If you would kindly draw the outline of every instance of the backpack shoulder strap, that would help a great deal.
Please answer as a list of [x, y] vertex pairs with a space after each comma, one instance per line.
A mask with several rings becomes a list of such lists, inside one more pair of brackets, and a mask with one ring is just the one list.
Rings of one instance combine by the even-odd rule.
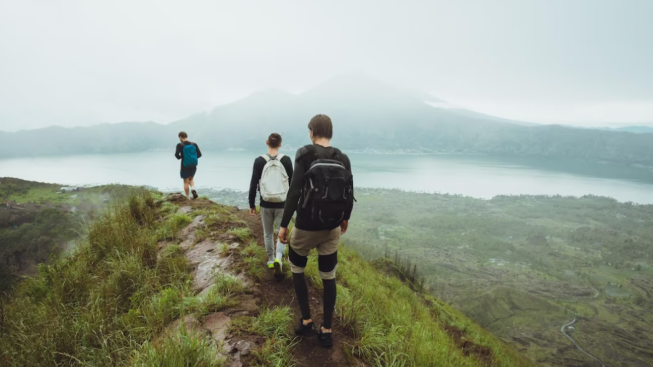
[[269, 155], [268, 154], [265, 154], [260, 156], [261, 157], [264, 159], [265, 159], [266, 163], [270, 161], [271, 159]]
[[276, 158], [280, 161], [285, 155], [283, 154], [278, 154]]
[[334, 148], [334, 159], [339, 160], [341, 160], [342, 153], [339, 149], [334, 147], [333, 150]]

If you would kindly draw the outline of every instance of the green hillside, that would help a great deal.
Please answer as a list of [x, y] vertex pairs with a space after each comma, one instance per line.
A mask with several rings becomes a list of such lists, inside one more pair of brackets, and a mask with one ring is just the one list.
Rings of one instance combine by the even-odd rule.
[[74, 247], [74, 242], [85, 234], [88, 223], [113, 199], [124, 197], [131, 191], [131, 187], [113, 185], [88, 188], [80, 188], [73, 192], [60, 192], [62, 185], [33, 182], [12, 178], [0, 178], [0, 292], [9, 289], [18, 276], [35, 274], [37, 265]]
[[396, 190], [357, 189], [358, 201], [345, 242], [369, 259], [394, 254], [416, 266], [418, 275], [430, 293], [453, 306], [497, 336], [544, 366], [584, 366], [594, 362], [578, 351], [559, 329], [577, 316], [578, 321], [570, 333], [583, 348], [610, 366], [653, 366], [652, 344], [653, 263], [653, 206], [618, 202], [614, 199], [589, 196], [584, 197], [504, 196], [487, 200], [451, 195], [407, 193]]
[[[70, 256], [39, 267], [38, 275], [23, 281], [3, 307], [0, 320], [0, 366], [225, 366], [237, 359], [245, 366], [309, 366], [316, 358], [331, 366], [529, 366], [533, 364], [454, 309], [433, 297], [417, 292], [396, 277], [400, 270], [365, 262], [349, 247], [343, 246], [340, 255], [338, 299], [336, 314], [336, 347], [329, 351], [317, 347], [313, 340], [294, 340], [289, 331], [298, 318], [292, 299], [283, 295], [292, 291], [290, 279], [277, 284], [265, 270], [260, 223], [243, 212], [202, 199], [190, 203], [179, 196], [142, 192], [117, 202], [91, 225], [86, 241]], [[312, 258], [307, 271], [312, 294], [319, 290], [320, 284], [316, 263]], [[272, 286], [276, 293], [266, 292]]]

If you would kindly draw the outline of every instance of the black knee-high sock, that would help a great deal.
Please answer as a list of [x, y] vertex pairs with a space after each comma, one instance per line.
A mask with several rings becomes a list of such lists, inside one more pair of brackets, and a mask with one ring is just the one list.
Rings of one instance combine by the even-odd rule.
[[331, 279], [329, 280], [323, 280], [323, 285], [324, 289], [323, 300], [324, 312], [323, 327], [326, 329], [332, 329], [332, 319], [334, 311], [336, 299], [336, 279]]
[[294, 288], [296, 292], [297, 298], [302, 316], [302, 319], [307, 320], [311, 318], [310, 313], [310, 307], [308, 299], [308, 291], [306, 282], [305, 277], [303, 273], [293, 273]]

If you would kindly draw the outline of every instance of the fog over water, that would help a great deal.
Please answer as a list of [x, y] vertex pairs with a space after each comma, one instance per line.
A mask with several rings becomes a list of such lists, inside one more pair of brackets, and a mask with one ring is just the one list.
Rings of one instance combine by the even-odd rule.
[[[477, 157], [459, 157], [440, 155], [380, 155], [351, 153], [351, 158], [356, 186], [400, 189], [410, 191], [449, 193], [482, 198], [490, 198], [497, 195], [555, 195], [572, 196], [595, 195], [613, 197], [620, 201], [630, 201], [638, 203], [653, 203], [653, 172], [640, 169], [609, 165], [521, 159], [504, 159]], [[146, 185], [169, 191], [181, 191], [181, 180], [179, 176], [179, 163], [168, 152], [148, 152], [142, 153], [72, 156], [65, 157], [12, 159], [0, 160], [0, 171], [4, 175], [39, 181], [78, 185], [117, 183], [135, 185]], [[206, 151], [200, 161], [196, 181], [198, 187], [218, 189], [248, 190], [253, 160], [260, 152], [252, 151], [230, 152], [218, 152]]]

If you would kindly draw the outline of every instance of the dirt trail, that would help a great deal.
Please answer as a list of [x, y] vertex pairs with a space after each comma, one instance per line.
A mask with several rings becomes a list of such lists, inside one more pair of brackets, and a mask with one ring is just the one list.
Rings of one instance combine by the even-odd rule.
[[[344, 352], [347, 344], [351, 345], [354, 341], [350, 335], [346, 335], [339, 326], [336, 315], [334, 315], [334, 346], [330, 350], [319, 346], [317, 337], [302, 338], [294, 349], [294, 355], [298, 367], [333, 367], [356, 366], [368, 366], [361, 361], [349, 356]], [[272, 272], [268, 271], [260, 284], [262, 305], [271, 306], [289, 306], [294, 314], [294, 319], [297, 324], [301, 316], [296, 300], [292, 278], [287, 278], [280, 282], [274, 279]], [[311, 286], [309, 281], [309, 300], [313, 319], [318, 327], [322, 319], [322, 293]], [[264, 246], [263, 233], [260, 216], [253, 216], [245, 215], [245, 219], [253, 233], [259, 246]]]
[[[243, 335], [236, 337], [229, 334], [232, 317], [257, 315], [260, 307], [273, 307], [288, 306], [293, 312], [295, 322], [299, 323], [300, 315], [294, 293], [292, 279], [288, 278], [280, 282], [274, 279], [272, 272], [267, 270], [261, 282], [256, 282], [243, 271], [238, 256], [234, 256], [233, 250], [248, 244], [239, 242], [235, 236], [223, 235], [217, 238], [197, 239], [196, 230], [206, 228], [203, 215], [194, 215], [195, 210], [217, 204], [204, 200], [189, 202], [180, 195], [171, 194], [166, 199], [180, 205], [179, 211], [188, 215], [194, 220], [182, 231], [179, 245], [185, 252], [185, 256], [193, 268], [193, 290], [200, 295], [208, 293], [213, 285], [215, 271], [222, 272], [236, 276], [247, 289], [246, 294], [238, 296], [238, 305], [223, 311], [210, 314], [202, 318], [190, 314], [176, 321], [167, 327], [168, 332], [180, 327], [185, 327], [189, 333], [197, 333], [210, 336], [216, 341], [216, 345], [223, 345], [220, 354], [227, 357], [227, 367], [248, 367], [252, 362], [251, 352], [265, 342], [263, 337], [252, 335]], [[334, 316], [334, 346], [330, 349], [322, 348], [318, 343], [317, 337], [298, 339], [293, 351], [296, 367], [325, 367], [366, 366], [366, 364], [345, 354], [345, 345], [353, 343], [353, 339], [342, 332]], [[259, 216], [250, 216], [244, 211], [233, 208], [229, 211], [244, 221], [253, 234], [259, 246], [264, 246], [262, 228]], [[309, 284], [310, 301], [314, 319], [318, 325], [322, 318], [322, 309], [321, 294]], [[172, 243], [167, 242], [158, 244], [160, 249]], [[260, 267], [266, 267], [263, 262]]]

